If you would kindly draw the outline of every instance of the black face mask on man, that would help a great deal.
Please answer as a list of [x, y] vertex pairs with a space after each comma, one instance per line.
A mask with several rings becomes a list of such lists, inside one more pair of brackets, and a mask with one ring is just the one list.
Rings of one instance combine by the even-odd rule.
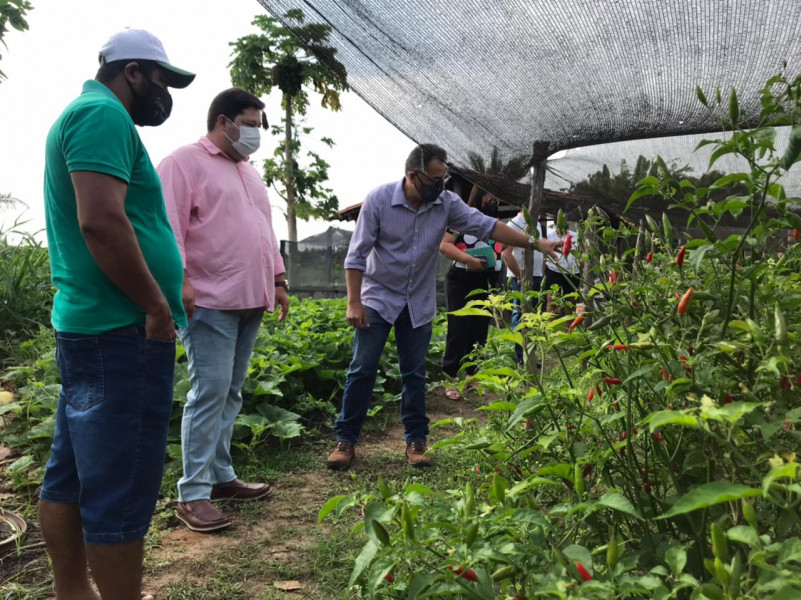
[[418, 191], [423, 201], [427, 203], [433, 203], [440, 195], [444, 189], [444, 181], [441, 179], [435, 179], [433, 185], [424, 185], [421, 179]]
[[148, 90], [143, 94], [138, 93], [132, 86], [131, 88], [136, 98], [131, 111], [133, 120], [136, 125], [143, 126], [158, 126], [165, 122], [171, 113], [173, 102], [172, 97], [166, 89], [154, 83], [146, 74], [145, 77], [149, 84]]

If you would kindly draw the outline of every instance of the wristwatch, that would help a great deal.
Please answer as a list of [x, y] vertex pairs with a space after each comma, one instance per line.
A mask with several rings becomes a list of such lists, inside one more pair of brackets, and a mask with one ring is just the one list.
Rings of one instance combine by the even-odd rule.
[[280, 287], [283, 288], [288, 291], [288, 285], [285, 279], [280, 281], [275, 281], [274, 284], [276, 288]]

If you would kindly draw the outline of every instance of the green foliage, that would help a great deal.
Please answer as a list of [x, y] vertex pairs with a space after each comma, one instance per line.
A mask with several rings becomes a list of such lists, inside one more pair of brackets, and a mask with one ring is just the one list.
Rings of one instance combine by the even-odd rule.
[[[232, 83], [260, 96], [268, 95], [276, 86], [283, 94], [284, 116], [280, 126], [273, 126], [273, 135], [285, 134], [284, 140], [276, 146], [272, 157], [264, 161], [264, 178], [290, 206], [287, 216], [291, 222], [294, 218], [294, 210], [301, 219], [318, 218], [330, 218], [338, 208], [338, 201], [332, 190], [326, 187], [329, 165], [318, 153], [306, 149], [302, 164], [297, 160], [304, 152], [304, 141], [313, 130], [304, 124], [311, 90], [320, 95], [322, 107], [335, 111], [341, 110], [340, 94], [347, 89], [347, 75], [344, 65], [335, 57], [336, 49], [328, 45], [331, 28], [325, 24], [305, 23], [305, 17], [299, 9], [285, 14], [289, 27], [282, 26], [277, 20], [265, 15], [256, 16], [252, 23], [261, 29], [261, 33], [245, 36], [230, 44], [233, 48], [233, 59], [230, 64]], [[333, 140], [325, 138], [321, 142], [332, 148]]]
[[50, 280], [49, 262], [46, 248], [31, 235], [15, 229], [5, 232], [0, 232], [0, 322], [3, 326], [0, 330], [0, 367], [19, 344], [33, 335], [43, 325], [49, 323], [50, 309], [52, 305], [53, 289]]
[[[243, 394], [243, 407], [235, 425], [232, 445], [248, 457], [265, 445], [279, 443], [304, 436], [316, 436], [320, 428], [329, 426], [338, 410], [348, 365], [352, 355], [353, 330], [345, 318], [346, 303], [345, 299], [325, 300], [300, 300], [293, 298], [287, 319], [282, 324], [272, 315], [266, 316], [257, 340]], [[3, 379], [16, 389], [16, 401], [0, 407], [0, 418], [5, 422], [0, 431], [0, 440], [12, 449], [17, 459], [9, 470], [15, 490], [40, 484], [55, 425], [55, 416], [60, 388], [60, 373], [56, 363], [53, 331], [43, 327], [36, 335], [15, 350], [13, 357], [17, 364], [3, 372]], [[168, 442], [167, 487], [175, 483], [181, 468], [180, 429], [183, 407], [190, 386], [186, 355], [179, 344], [176, 361], [174, 403]], [[381, 359], [375, 390], [375, 405], [369, 414], [378, 415], [384, 405], [398, 403], [401, 385], [393, 333]], [[444, 319], [441, 315], [435, 325], [429, 369], [435, 378], [443, 347]]]
[[[5, 34], [9, 31], [8, 26], [20, 31], [26, 31], [28, 28], [28, 24], [25, 18], [26, 14], [32, 9], [31, 3], [26, 0], [0, 0], [0, 41], [6, 46], [4, 40]], [[0, 82], [7, 77], [0, 70]]]
[[[582, 224], [578, 257], [596, 266], [579, 293], [555, 299], [564, 314], [525, 313], [517, 330], [499, 332], [475, 358], [479, 388], [494, 395], [486, 424], [463, 423], [460, 432], [435, 446], [474, 456], [478, 478], [435, 491], [409, 485], [394, 493], [369, 493], [339, 499], [336, 506], [363, 508], [365, 548], [354, 566], [352, 582], [361, 597], [456, 598], [742, 598], [789, 598], [801, 596], [801, 517], [801, 481], [797, 456], [801, 418], [801, 244], [779, 247], [775, 240], [797, 224], [796, 204], [775, 181], [788, 162], [774, 145], [774, 126], [799, 113], [787, 107], [801, 98], [801, 80], [772, 79], [762, 126], [750, 131], [735, 129], [725, 140], [713, 142], [712, 167], [717, 156], [736, 153], [751, 169], [698, 186], [657, 159], [633, 194], [652, 196], [687, 218], [687, 228], [703, 222], [702, 237], [693, 240], [666, 219], [650, 219], [640, 245], [618, 256], [603, 249], [638, 232], [613, 229], [597, 216]], [[469, 303], [460, 313], [500, 317], [520, 294], [495, 294]], [[739, 111], [736, 93], [707, 103], [713, 111], [725, 100], [728, 128], [736, 127]], [[524, 370], [511, 367], [511, 342], [524, 346]], [[744, 216], [746, 226], [737, 234], [719, 224], [731, 216]], [[572, 300], [586, 305], [585, 321], [574, 322]], [[680, 299], [692, 288], [692, 301], [679, 309]]]

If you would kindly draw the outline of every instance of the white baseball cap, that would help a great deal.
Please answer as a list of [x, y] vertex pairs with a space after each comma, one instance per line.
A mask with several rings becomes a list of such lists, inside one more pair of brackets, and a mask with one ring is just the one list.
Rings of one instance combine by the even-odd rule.
[[170, 87], [183, 88], [189, 85], [196, 78], [194, 74], [171, 65], [162, 44], [158, 38], [146, 30], [128, 28], [111, 36], [100, 49], [99, 60], [101, 65], [120, 60], [146, 60], [153, 61], [166, 70], [167, 74], [167, 83]]

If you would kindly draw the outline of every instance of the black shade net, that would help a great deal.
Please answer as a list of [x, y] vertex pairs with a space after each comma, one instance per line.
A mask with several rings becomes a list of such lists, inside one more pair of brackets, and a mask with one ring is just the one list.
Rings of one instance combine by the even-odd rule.
[[[699, 84], [711, 98], [713, 88], [720, 87], [726, 97], [732, 87], [739, 93], [742, 124], [755, 125], [761, 108], [758, 93], [768, 79], [786, 67], [788, 77], [798, 74], [801, 55], [801, 0], [436, 0], [259, 0], [270, 13], [280, 19], [290, 9], [302, 9], [308, 22], [325, 22], [332, 27], [331, 43], [348, 72], [348, 85], [413, 141], [440, 143], [458, 164], [470, 166], [470, 152], [487, 157], [495, 147], [504, 160], [531, 155], [534, 142], [547, 142], [550, 168], [545, 187], [562, 191], [604, 166], [617, 173], [623, 160], [632, 168], [639, 155], [651, 160], [657, 155], [697, 173], [706, 172], [709, 152], [692, 154], [703, 133], [720, 131], [720, 117], [699, 103], [694, 89]], [[788, 177], [784, 183], [790, 193], [799, 191], [797, 177]], [[723, 172], [743, 167], [730, 160], [716, 165]], [[776, 140], [780, 150], [785, 146], [786, 132]]]

